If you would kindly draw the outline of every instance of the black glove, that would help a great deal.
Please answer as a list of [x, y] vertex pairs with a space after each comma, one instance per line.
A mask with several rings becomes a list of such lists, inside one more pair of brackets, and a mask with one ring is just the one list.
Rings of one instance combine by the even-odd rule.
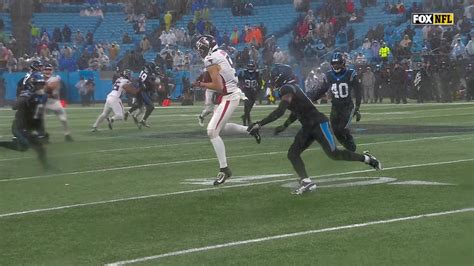
[[274, 129], [274, 135], [277, 135], [285, 130], [286, 130], [287, 127], [285, 125], [281, 125], [279, 126]]
[[251, 134], [259, 130], [260, 130], [261, 126], [259, 122], [260, 121], [253, 123], [248, 126], [247, 131]]
[[359, 122], [361, 119], [361, 115], [358, 107], [357, 109], [356, 107], [353, 117], [355, 116], [356, 118], [356, 122]]

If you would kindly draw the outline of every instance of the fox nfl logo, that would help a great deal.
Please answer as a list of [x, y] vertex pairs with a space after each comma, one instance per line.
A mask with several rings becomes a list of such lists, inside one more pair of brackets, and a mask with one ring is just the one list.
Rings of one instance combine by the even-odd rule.
[[412, 16], [412, 24], [417, 25], [454, 25], [454, 13], [413, 13]]

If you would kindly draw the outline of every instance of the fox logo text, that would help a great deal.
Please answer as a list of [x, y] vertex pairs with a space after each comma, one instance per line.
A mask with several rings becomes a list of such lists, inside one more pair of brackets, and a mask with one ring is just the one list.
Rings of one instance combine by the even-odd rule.
[[454, 25], [454, 14], [452, 13], [414, 13], [413, 12], [411, 22], [412, 20], [412, 24], [421, 25]]

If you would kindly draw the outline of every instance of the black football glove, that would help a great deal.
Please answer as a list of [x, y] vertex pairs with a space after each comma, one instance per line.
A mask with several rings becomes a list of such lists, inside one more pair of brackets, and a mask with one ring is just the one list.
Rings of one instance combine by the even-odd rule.
[[356, 107], [353, 117], [355, 116], [356, 118], [356, 122], [359, 122], [361, 119], [361, 115], [358, 107], [357, 109]]
[[261, 129], [261, 126], [259, 122], [260, 121], [253, 123], [248, 126], [247, 131], [251, 134], [252, 134]]
[[287, 127], [285, 125], [281, 125], [277, 127], [274, 129], [274, 135], [277, 135], [282, 132], [286, 130]]

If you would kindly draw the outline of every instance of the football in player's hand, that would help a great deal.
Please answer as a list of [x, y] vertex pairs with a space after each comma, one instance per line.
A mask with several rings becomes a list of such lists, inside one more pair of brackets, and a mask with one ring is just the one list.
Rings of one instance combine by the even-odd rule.
[[210, 75], [208, 71], [205, 71], [199, 76], [198, 81], [206, 83], [212, 82], [211, 76]]

